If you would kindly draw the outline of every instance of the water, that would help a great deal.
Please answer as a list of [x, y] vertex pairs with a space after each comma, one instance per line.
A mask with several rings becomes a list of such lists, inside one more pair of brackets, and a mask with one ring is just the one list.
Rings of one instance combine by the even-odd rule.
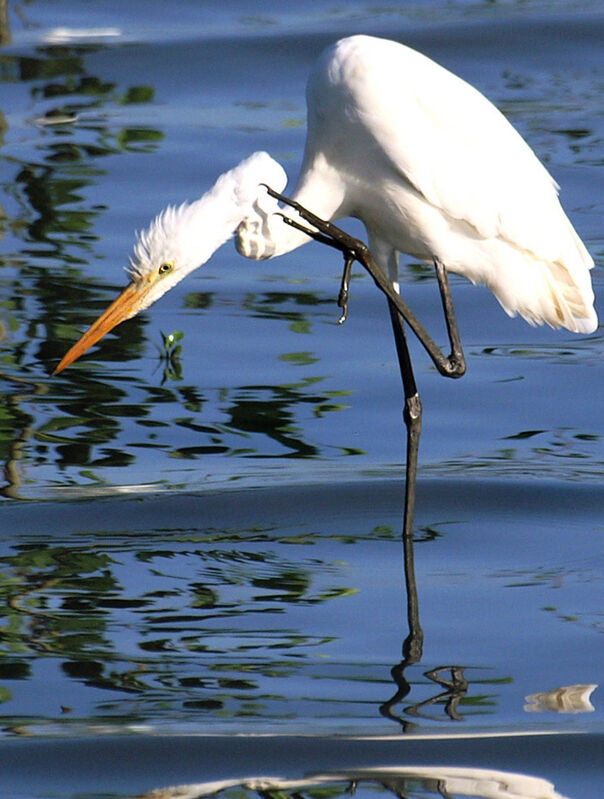
[[[419, 649], [419, 632], [408, 627], [400, 541], [404, 451], [400, 384], [384, 301], [358, 267], [353, 278], [349, 320], [337, 327], [340, 257], [314, 244], [271, 262], [246, 262], [228, 245], [148, 312], [122, 326], [59, 378], [48, 377], [62, 354], [123, 285], [134, 232], [167, 203], [196, 198], [222, 172], [256, 149], [267, 149], [295, 179], [304, 140], [304, 85], [310, 63], [327, 43], [359, 30], [406, 41], [470, 80], [502, 108], [563, 185], [562, 202], [597, 261], [602, 256], [602, 15], [597, 3], [515, 2], [422, 2], [389, 7], [311, 2], [298, 9], [279, 3], [80, 4], [64, 1], [3, 6], [0, 109], [1, 457], [5, 473], [0, 512], [0, 657], [1, 767], [7, 797], [133, 796], [170, 785], [195, 785], [180, 795], [282, 793], [392, 792], [411, 796], [600, 796], [602, 723], [602, 550], [601, 332], [585, 338], [509, 320], [489, 293], [455, 277], [451, 282], [469, 369], [463, 381], [443, 381], [416, 347], [413, 352], [425, 411], [417, 502], [415, 562], [423, 645], [420, 658], [402, 659], [404, 641]], [[444, 337], [431, 270], [411, 263], [402, 282], [406, 298], [441, 342]], [[184, 331], [180, 359], [161, 359], [162, 332]], [[595, 268], [594, 289], [601, 295], [602, 273]]]

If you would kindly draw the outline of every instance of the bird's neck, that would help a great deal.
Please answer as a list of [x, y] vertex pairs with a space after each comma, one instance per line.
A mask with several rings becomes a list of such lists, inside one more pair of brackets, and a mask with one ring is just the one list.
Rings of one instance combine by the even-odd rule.
[[[284, 223], [283, 215], [297, 222], [305, 229], [308, 225], [292, 206], [279, 207], [275, 200], [267, 194], [259, 193], [250, 211], [246, 213], [237, 231], [236, 246], [241, 255], [254, 259], [263, 259], [283, 255], [310, 241], [309, 236], [296, 227]], [[345, 214], [346, 202], [346, 185], [340, 174], [326, 163], [320, 152], [312, 154], [312, 158], [305, 157], [298, 184], [291, 198], [324, 220], [334, 220]], [[280, 192], [275, 185], [266, 180], [266, 184]]]
[[196, 242], [196, 266], [203, 264], [209, 259], [215, 250], [232, 237], [239, 224], [250, 214], [259, 194], [265, 192], [263, 184], [269, 185], [277, 191], [282, 191], [286, 185], [287, 179], [284, 169], [265, 152], [257, 152], [243, 161], [239, 165], [220, 176], [215, 185], [198, 200], [186, 207], [185, 239], [190, 239], [186, 243]]

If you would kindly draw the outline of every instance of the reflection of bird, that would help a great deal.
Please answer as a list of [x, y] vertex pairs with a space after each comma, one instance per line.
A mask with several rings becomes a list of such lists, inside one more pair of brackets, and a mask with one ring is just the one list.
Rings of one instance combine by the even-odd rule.
[[530, 695], [526, 697], [527, 703], [523, 709], [528, 712], [541, 712], [546, 711], [569, 714], [574, 713], [586, 713], [595, 711], [590, 699], [591, 695], [598, 686], [597, 684], [576, 684]]
[[350, 796], [353, 788], [359, 787], [359, 793], [366, 787], [370, 791], [386, 797], [397, 797], [421, 793], [426, 796], [446, 796], [471, 797], [475, 799], [565, 799], [549, 781], [531, 775], [498, 770], [469, 767], [449, 766], [387, 767], [355, 767], [330, 772], [312, 773], [301, 779], [284, 779], [263, 775], [239, 779], [235, 778], [209, 782], [175, 786], [153, 790], [135, 799], [199, 799], [210, 796], [222, 799], [235, 789], [244, 796], [251, 797], [278, 794], [289, 797], [327, 791], [337, 799]]
[[[475, 282], [487, 284], [509, 315], [520, 314], [531, 323], [544, 323], [582, 333], [592, 332], [597, 324], [589, 275], [593, 262], [559, 204], [556, 184], [525, 142], [492, 104], [471, 86], [422, 55], [398, 43], [366, 36], [354, 36], [337, 42], [320, 57], [307, 83], [308, 131], [304, 160], [294, 199], [324, 220], [355, 216], [365, 224], [373, 257], [394, 283], [397, 279], [398, 251], [429, 262], [435, 260]], [[121, 321], [147, 307], [194, 269], [206, 262], [214, 251], [237, 231], [237, 250], [250, 258], [265, 258], [285, 253], [309, 240], [304, 233], [282, 223], [277, 204], [261, 183], [281, 192], [287, 180], [283, 169], [265, 153], [256, 153], [222, 176], [213, 188], [197, 201], [163, 211], [139, 237], [131, 263], [131, 283], [63, 359], [55, 371], [60, 372]]]

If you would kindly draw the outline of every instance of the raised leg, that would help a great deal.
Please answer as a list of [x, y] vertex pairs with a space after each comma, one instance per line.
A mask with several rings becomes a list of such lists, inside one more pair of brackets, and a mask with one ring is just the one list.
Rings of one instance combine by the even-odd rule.
[[465, 375], [466, 368], [465, 359], [458, 327], [457, 325], [447, 272], [443, 263], [438, 258], [434, 258], [434, 262], [441, 298], [448, 336], [451, 348], [451, 352], [447, 359], [451, 365], [453, 374], [450, 376], [459, 377]]
[[345, 257], [345, 267], [341, 289], [342, 307], [346, 309], [348, 282], [352, 261], [357, 260], [369, 272], [377, 286], [384, 293], [413, 331], [441, 374], [453, 378], [461, 377], [465, 372], [466, 366], [454, 312], [448, 279], [445, 267], [439, 260], [435, 258], [435, 266], [451, 350], [446, 357], [374, 260], [367, 246], [361, 241], [351, 236], [330, 222], [320, 218], [298, 203], [278, 193], [266, 186], [270, 195], [295, 209], [301, 218], [312, 225], [314, 229], [308, 228], [296, 220], [282, 214], [284, 222], [302, 231], [315, 240], [341, 251]]

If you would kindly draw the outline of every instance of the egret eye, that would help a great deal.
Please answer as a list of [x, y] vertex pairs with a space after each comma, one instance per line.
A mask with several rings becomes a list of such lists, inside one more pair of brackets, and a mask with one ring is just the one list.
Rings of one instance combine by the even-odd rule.
[[165, 276], [173, 270], [174, 266], [173, 262], [164, 262], [159, 266], [158, 273], [161, 276]]

